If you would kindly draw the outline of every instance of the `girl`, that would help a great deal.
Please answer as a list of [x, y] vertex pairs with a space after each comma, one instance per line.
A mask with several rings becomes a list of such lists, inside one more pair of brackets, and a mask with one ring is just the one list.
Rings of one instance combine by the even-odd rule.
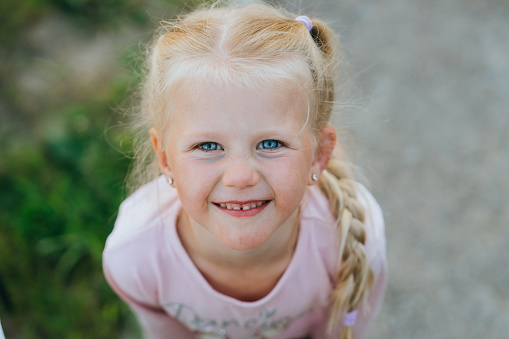
[[146, 165], [159, 169], [151, 179], [140, 180], [144, 185], [122, 203], [115, 226], [104, 251], [104, 273], [111, 287], [132, 308], [149, 338], [364, 338], [383, 297], [386, 278], [384, 227], [380, 208], [369, 192], [352, 179], [347, 162], [333, 154], [337, 134], [329, 123], [334, 101], [334, 80], [337, 63], [336, 42], [332, 31], [322, 22], [304, 17], [287, 16], [267, 5], [258, 4], [240, 8], [215, 8], [197, 11], [170, 25], [151, 49], [148, 60], [149, 68], [143, 87], [138, 125], [143, 134], [133, 175], [138, 179], [150, 171]]

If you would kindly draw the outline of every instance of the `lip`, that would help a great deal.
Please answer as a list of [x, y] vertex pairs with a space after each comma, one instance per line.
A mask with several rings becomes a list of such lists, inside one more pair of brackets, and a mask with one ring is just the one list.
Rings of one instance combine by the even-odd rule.
[[252, 200], [246, 200], [242, 201], [232, 200], [228, 201], [214, 202], [214, 204], [238, 204], [242, 205], [243, 204], [247, 204], [261, 202], [271, 200], [269, 199], [256, 199]]
[[[270, 204], [272, 200], [257, 200], [237, 201], [233, 201], [216, 202], [212, 204], [221, 211], [231, 216], [238, 217], [251, 217], [256, 215], [260, 213]], [[256, 204], [262, 202], [259, 206], [249, 208], [248, 210], [238, 209], [229, 209], [225, 207], [221, 206], [222, 205], [230, 204], [233, 205], [243, 205]]]

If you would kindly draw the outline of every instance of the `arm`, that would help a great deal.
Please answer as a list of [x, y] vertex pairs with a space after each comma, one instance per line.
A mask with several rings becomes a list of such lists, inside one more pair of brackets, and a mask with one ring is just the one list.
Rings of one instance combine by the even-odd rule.
[[356, 323], [354, 326], [355, 339], [364, 339], [368, 337], [368, 333], [371, 326], [373, 324], [380, 309], [384, 298], [387, 282], [387, 266], [385, 258], [385, 253], [383, 253], [383, 257], [377, 258], [377, 270], [373, 269], [373, 264], [372, 266], [375, 276], [374, 284], [367, 298], [366, 307], [362, 306], [360, 307]]
[[133, 290], [128, 293], [126, 288], [121, 288], [117, 283], [110, 272], [105, 262], [103, 267], [106, 280], [118, 296], [126, 302], [135, 315], [147, 338], [154, 339], [179, 338], [194, 338], [193, 334], [185, 327], [161, 308], [154, 305], [150, 305], [137, 300], [134, 295], [137, 293]]
[[[374, 322], [381, 307], [384, 297], [387, 280], [387, 270], [384, 256], [380, 262], [382, 264], [376, 272], [374, 269], [375, 279], [374, 284], [367, 299], [365, 304], [359, 307], [356, 321], [353, 329], [354, 331], [355, 339], [364, 339], [368, 338], [369, 331], [371, 326]], [[318, 332], [313, 335], [313, 338], [319, 339], [323, 338], [336, 339], [340, 337], [343, 321], [343, 319], [338, 319], [338, 327], [330, 333], [325, 334], [322, 332]]]

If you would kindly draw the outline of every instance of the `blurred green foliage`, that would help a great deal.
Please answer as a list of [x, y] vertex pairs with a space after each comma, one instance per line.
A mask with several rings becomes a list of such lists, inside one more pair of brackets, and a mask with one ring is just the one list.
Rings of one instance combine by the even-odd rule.
[[[136, 23], [141, 24], [146, 24], [148, 20], [147, 9], [155, 1], [141, 0], [2, 0], [0, 3], [0, 21], [2, 29], [0, 31], [0, 41], [8, 43], [13, 41], [12, 36], [13, 32], [22, 32], [25, 27], [29, 27], [35, 23], [50, 12], [56, 10], [69, 17], [78, 24], [88, 26], [93, 25], [110, 27]], [[163, 6], [166, 2], [170, 6], [176, 5], [177, 1], [161, 1]]]
[[128, 333], [136, 338], [140, 334], [127, 307], [112, 291], [106, 283], [102, 274], [101, 257], [107, 235], [111, 232], [118, 207], [124, 196], [123, 183], [130, 161], [125, 154], [129, 152], [130, 136], [121, 123], [123, 117], [115, 108], [125, 108], [130, 102], [126, 97], [139, 81], [138, 66], [143, 52], [136, 42], [146, 36], [140, 33], [113, 58], [116, 65], [85, 82], [82, 72], [71, 73], [68, 65], [61, 63], [51, 50], [46, 52], [28, 38], [37, 24], [55, 17], [72, 29], [68, 34], [80, 33], [91, 35], [105, 31], [112, 36], [122, 36], [123, 32], [146, 32], [153, 28], [155, 23], [147, 8], [159, 15], [158, 8], [169, 14], [181, 5], [177, 0], [160, 2], [136, 0], [1, 0], [0, 5], [0, 159], [0, 317], [7, 338], [118, 338]]
[[111, 229], [122, 194], [122, 183], [129, 161], [112, 147], [119, 144], [120, 132], [110, 135], [110, 145], [105, 138], [104, 133], [110, 108], [106, 100], [65, 107], [60, 122], [50, 124], [46, 134], [35, 140], [17, 139], [13, 136], [0, 153], [1, 162], [0, 173], [0, 205], [2, 209], [0, 216], [0, 283], [1, 293], [0, 308], [2, 318], [7, 315], [4, 325], [9, 338], [8, 329], [14, 329], [13, 337], [32, 338], [115, 338], [125, 325], [128, 314], [126, 307], [115, 297], [105, 282], [101, 270], [101, 255], [105, 240]]

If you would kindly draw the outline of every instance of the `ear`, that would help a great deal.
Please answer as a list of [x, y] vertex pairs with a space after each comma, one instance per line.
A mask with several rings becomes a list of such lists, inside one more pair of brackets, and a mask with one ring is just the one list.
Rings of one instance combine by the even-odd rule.
[[161, 172], [168, 178], [173, 178], [173, 175], [171, 169], [166, 153], [164, 149], [164, 143], [162, 138], [159, 132], [156, 128], [151, 128], [149, 131], [152, 144]]
[[317, 182], [312, 179], [313, 174], [315, 174], [319, 177], [324, 170], [325, 170], [334, 150], [336, 143], [336, 131], [334, 127], [328, 125], [320, 131], [319, 140], [316, 151], [315, 157], [312, 164], [311, 171], [308, 182], [309, 185], [313, 185]]

